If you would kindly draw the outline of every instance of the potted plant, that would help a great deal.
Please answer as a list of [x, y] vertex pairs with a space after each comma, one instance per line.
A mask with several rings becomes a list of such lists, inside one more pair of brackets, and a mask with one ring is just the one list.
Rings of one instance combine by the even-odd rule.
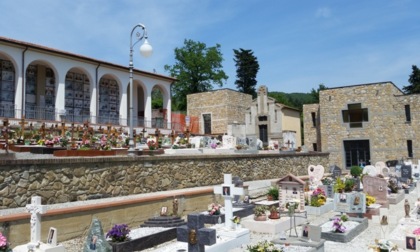
[[345, 192], [349, 192], [353, 191], [355, 186], [355, 182], [353, 178], [349, 178], [345, 180], [344, 184], [345, 186], [344, 185], [344, 190]]
[[363, 170], [360, 166], [352, 166], [350, 170], [350, 174], [355, 178], [357, 178], [362, 174]]
[[279, 191], [278, 187], [272, 186], [267, 190], [267, 200], [269, 201], [278, 200], [279, 192]]
[[276, 206], [271, 206], [269, 210], [270, 210], [270, 213], [269, 218], [272, 219], [279, 219], [280, 217], [278, 209]]
[[266, 221], [267, 219], [266, 213], [267, 209], [267, 206], [263, 205], [259, 205], [254, 208], [254, 220], [259, 221]]
[[339, 176], [336, 180], [333, 188], [335, 193], [342, 193], [344, 191], [345, 185], [343, 181], [342, 181], [340, 177]]
[[127, 224], [116, 224], [107, 232], [106, 237], [107, 238], [109, 238], [111, 242], [122, 242], [129, 241], [130, 238], [129, 237], [130, 230]]
[[255, 245], [248, 245], [247, 247], [247, 251], [250, 252], [281, 252], [284, 250], [281, 248], [276, 248], [272, 242], [264, 241], [260, 241], [262, 242], [259, 242]]

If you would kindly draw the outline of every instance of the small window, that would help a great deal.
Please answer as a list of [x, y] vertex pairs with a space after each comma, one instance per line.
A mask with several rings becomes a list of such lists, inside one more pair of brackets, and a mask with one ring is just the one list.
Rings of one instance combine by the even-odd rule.
[[349, 123], [350, 128], [359, 128], [363, 127], [363, 122], [368, 122], [368, 109], [366, 108], [362, 108], [360, 103], [356, 103], [358, 104], [349, 104], [348, 106], [348, 110], [342, 110], [342, 114], [343, 122], [345, 123]]
[[313, 144], [313, 149], [314, 151], [318, 151], [317, 148], [317, 143], [313, 143], [312, 146]]
[[411, 122], [411, 118], [410, 105], [405, 105], [405, 110], [406, 122]]
[[316, 113], [314, 112], [311, 113], [312, 119], [313, 127], [316, 127]]
[[412, 140], [407, 140], [407, 145], [408, 157], [411, 158], [413, 157], [413, 151], [412, 144]]

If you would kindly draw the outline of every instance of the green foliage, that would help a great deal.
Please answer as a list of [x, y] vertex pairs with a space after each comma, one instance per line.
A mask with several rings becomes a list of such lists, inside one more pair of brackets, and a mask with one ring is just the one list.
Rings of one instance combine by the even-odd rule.
[[222, 63], [223, 59], [219, 44], [213, 47], [206, 47], [207, 44], [185, 39], [183, 48], [174, 48], [176, 63], [172, 66], [166, 65], [164, 66], [165, 70], [169, 72], [171, 76], [179, 80], [172, 85], [172, 107], [174, 111], [180, 110], [185, 111], [187, 107], [187, 95], [212, 90], [214, 85], [221, 87], [223, 86], [223, 82], [229, 78], [222, 69]]
[[234, 59], [236, 68], [237, 78], [235, 84], [239, 92], [241, 92], [252, 95], [255, 99], [256, 95], [256, 89], [255, 87], [257, 83], [256, 77], [259, 70], [259, 64], [256, 57], [253, 54], [252, 50], [245, 50], [241, 48], [239, 50], [233, 49], [235, 58]]
[[348, 215], [344, 213], [344, 214], [341, 215], [340, 218], [343, 222], [345, 222], [349, 220], [349, 219]]
[[412, 73], [409, 77], [408, 82], [411, 84], [403, 87], [403, 91], [407, 94], [416, 94], [420, 93], [420, 72], [419, 68], [415, 65], [412, 65]]
[[355, 183], [354, 179], [353, 179], [349, 178], [351, 179], [346, 179], [344, 183], [345, 185], [344, 190], [345, 192], [349, 192], [353, 191], [355, 184]]
[[319, 86], [317, 90], [316, 91], [313, 87], [310, 93], [314, 100], [314, 103], [319, 103], [319, 92], [322, 90], [324, 90], [328, 88], [324, 86], [326, 85], [320, 84], [319, 85]]
[[279, 195], [279, 191], [278, 187], [273, 186], [269, 188], [267, 192], [267, 195], [269, 195], [273, 197], [273, 200], [278, 200]]
[[163, 96], [160, 89], [158, 88], [154, 88], [151, 95], [152, 97], [152, 109], [158, 109], [163, 108]]
[[350, 170], [350, 174], [354, 177], [358, 177], [362, 174], [363, 170], [360, 166], [352, 166]]
[[264, 205], [257, 205], [256, 207], [255, 205], [254, 211], [254, 215], [257, 216], [261, 216], [265, 214], [266, 214], [266, 212], [268, 209], [268, 207]]
[[260, 241], [262, 242], [259, 242], [255, 245], [247, 245], [247, 250], [250, 252], [281, 252], [285, 251], [281, 248], [276, 248], [272, 242], [264, 241]]
[[338, 177], [335, 182], [334, 186], [333, 186], [335, 194], [336, 193], [341, 191], [344, 190], [345, 186], [344, 182], [342, 181], [340, 177]]

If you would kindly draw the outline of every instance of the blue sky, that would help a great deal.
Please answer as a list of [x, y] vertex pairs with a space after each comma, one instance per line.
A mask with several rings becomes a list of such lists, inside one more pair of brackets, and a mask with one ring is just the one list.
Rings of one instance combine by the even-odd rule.
[[260, 70], [257, 76], [258, 85], [266, 85], [270, 91], [293, 92], [309, 92], [323, 83], [326, 87], [334, 87], [374, 82], [391, 81], [401, 88], [407, 85], [412, 65], [420, 66], [420, 1], [414, 0], [305, 0], [297, 1], [275, 0], [158, 0], [152, 1], [128, 0], [21, 0], [0, 1], [2, 16], [0, 24], [0, 36], [34, 43], [122, 65], [128, 65], [130, 32], [137, 23], [143, 23], [147, 28], [150, 42], [154, 51], [151, 58], [143, 58], [137, 53], [134, 57], [134, 68], [166, 74], [164, 64], [174, 65], [174, 48], [183, 46], [184, 38], [205, 43], [208, 47], [220, 44], [224, 60], [223, 69], [229, 77], [224, 87], [235, 89], [236, 69], [233, 59], [233, 49], [252, 49], [260, 65]]

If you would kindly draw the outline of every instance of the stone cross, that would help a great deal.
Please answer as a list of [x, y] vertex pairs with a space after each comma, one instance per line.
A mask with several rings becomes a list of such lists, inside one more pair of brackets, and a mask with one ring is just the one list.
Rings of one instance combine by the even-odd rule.
[[62, 122], [61, 125], [61, 135], [64, 139], [65, 135], [65, 132], [67, 128], [66, 129], [65, 122]]
[[197, 213], [193, 213], [188, 215], [187, 219], [188, 219], [187, 225], [184, 225], [177, 228], [177, 241], [188, 242], [188, 252], [205, 252], [205, 245], [212, 245], [216, 243], [216, 229], [204, 228], [204, 215]]
[[156, 128], [155, 133], [156, 140], [156, 144], [158, 144], [160, 136], [161, 136], [160, 131], [158, 128]]
[[31, 204], [26, 205], [27, 212], [28, 211], [31, 215], [30, 221], [31, 235], [31, 239], [30, 244], [37, 244], [41, 239], [41, 214], [47, 213], [46, 212], [47, 208], [45, 205], [41, 205], [41, 197], [39, 196], [33, 196], [31, 199]]
[[169, 135], [171, 139], [171, 143], [173, 146], [176, 136], [175, 132], [173, 129], [170, 135]]
[[184, 133], [187, 139], [187, 143], [189, 143], [190, 132], [189, 127], [186, 127], [186, 129]]
[[233, 209], [232, 204], [232, 200], [235, 195], [241, 195], [245, 194], [243, 188], [237, 187], [236, 188], [232, 182], [232, 175], [230, 174], [224, 174], [224, 183], [220, 186], [218, 186], [214, 187], [214, 193], [217, 194], [222, 194], [225, 200], [225, 227], [228, 228], [232, 228]]
[[40, 130], [39, 130], [41, 134], [42, 139], [45, 139], [45, 123], [42, 123]]
[[143, 130], [140, 132], [142, 132], [142, 136], [141, 143], [145, 142], [146, 140], [145, 141], [146, 135], [147, 129], [146, 131], [144, 127]]

